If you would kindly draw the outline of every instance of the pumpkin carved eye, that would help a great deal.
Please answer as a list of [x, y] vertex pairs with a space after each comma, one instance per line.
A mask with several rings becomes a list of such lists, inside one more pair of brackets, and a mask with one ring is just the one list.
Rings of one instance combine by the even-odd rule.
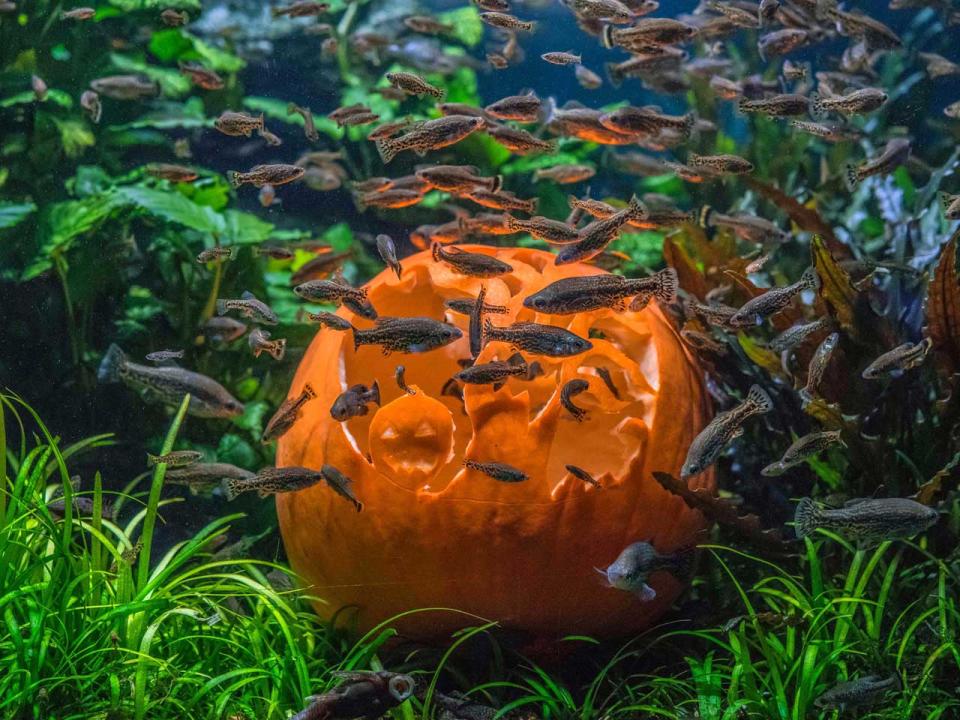
[[[320, 330], [300, 365], [289, 394], [294, 395], [308, 382], [318, 390], [318, 399], [304, 406], [300, 420], [279, 440], [277, 464], [316, 467], [329, 463], [353, 480], [352, 488], [365, 508], [360, 513], [322, 485], [276, 497], [280, 524], [292, 566], [315, 587], [318, 612], [328, 617], [346, 605], [359, 606], [362, 629], [414, 608], [455, 608], [545, 637], [577, 633], [599, 636], [624, 634], [648, 626], [680, 593], [681, 583], [666, 573], [651, 577], [657, 599], [647, 603], [598, 583], [596, 572], [640, 536], [666, 551], [689, 545], [703, 525], [702, 518], [652, 480], [652, 471], [679, 472], [689, 444], [710, 417], [699, 370], [680, 338], [654, 302], [638, 312], [602, 310], [569, 316], [536, 315], [536, 322], [555, 324], [585, 338], [600, 330], [589, 349], [573, 356], [551, 357], [523, 353], [527, 364], [538, 363], [543, 373], [510, 375], [501, 386], [466, 384], [460, 394], [449, 391], [448, 380], [463, 368], [457, 362], [470, 356], [467, 315], [446, 312], [446, 300], [476, 297], [484, 286], [486, 303], [508, 308], [492, 320], [498, 326], [534, 321], [533, 311], [522, 301], [558, 279], [597, 271], [578, 264], [555, 266], [552, 255], [530, 248], [463, 247], [493, 255], [515, 268], [507, 275], [482, 280], [454, 273], [424, 252], [403, 259], [402, 281], [389, 269], [368, 283], [368, 298], [382, 316], [432, 317], [454, 324], [462, 334], [446, 346], [425, 352], [384, 354], [375, 346], [354, 347], [350, 333]], [[343, 389], [378, 379], [383, 405], [340, 424], [330, 416], [330, 407]], [[434, 639], [472, 622], [471, 617], [444, 611], [409, 614], [397, 625], [404, 633]], [[463, 468], [464, 459], [507, 464], [529, 476], [523, 483], [505, 483]], [[590, 381], [590, 391], [577, 397], [589, 419], [578, 423], [560, 403], [560, 387], [577, 378]], [[491, 341], [484, 346], [476, 362], [506, 361], [516, 351], [507, 342]], [[584, 468], [599, 482], [599, 489], [568, 473], [568, 463]], [[395, 368], [402, 363], [410, 395], [393, 382]], [[363, 329], [373, 324], [342, 308], [338, 313]], [[691, 480], [694, 486], [713, 486], [709, 471]], [[597, 375], [602, 367], [617, 388], [615, 395]]]

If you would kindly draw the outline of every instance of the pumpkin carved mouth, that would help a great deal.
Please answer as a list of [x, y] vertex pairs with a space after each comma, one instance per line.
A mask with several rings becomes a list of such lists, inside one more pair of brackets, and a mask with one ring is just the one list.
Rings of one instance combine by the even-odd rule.
[[[617, 607], [645, 620], [660, 600], [640, 606], [635, 598], [601, 587], [592, 568], [608, 564], [627, 543], [645, 538], [663, 552], [688, 544], [702, 523], [698, 515], [657, 486], [650, 476], [652, 470], [678, 471], [688, 444], [707, 419], [698, 370], [666, 318], [653, 306], [639, 312], [592, 311], [570, 316], [543, 315], [523, 306], [523, 299], [561, 277], [603, 272], [584, 265], [554, 266], [551, 255], [534, 249], [467, 246], [466, 250], [494, 255], [514, 267], [509, 275], [483, 279], [462, 276], [424, 253], [405, 259], [402, 279], [384, 271], [368, 285], [368, 297], [381, 315], [423, 316], [446, 320], [463, 330], [463, 338], [428, 353], [384, 355], [377, 346], [354, 347], [349, 334], [321, 330], [302, 362], [289, 394], [296, 395], [308, 380], [318, 391], [298, 422], [279, 442], [278, 465], [335, 466], [352, 478], [365, 511], [358, 513], [320, 486], [277, 498], [282, 530], [291, 562], [328, 602], [326, 614], [345, 604], [359, 603], [364, 626], [414, 607], [458, 607], [533, 631], [610, 633], [616, 625], [601, 613], [584, 625], [584, 602]], [[525, 355], [541, 364], [544, 374], [531, 378], [512, 376], [496, 391], [489, 385], [463, 385], [463, 400], [441, 391], [469, 354], [468, 318], [444, 308], [445, 300], [475, 298], [484, 286], [487, 304], [506, 306], [507, 314], [488, 315], [496, 325], [530, 321], [561, 326], [591, 341], [593, 348], [576, 356], [560, 358]], [[327, 412], [337, 395], [350, 385], [379, 380], [383, 406], [341, 424]], [[507, 463], [530, 475], [522, 484], [502, 483], [462, 465], [464, 460]], [[531, 596], [572, 592], [573, 618], [553, 607], [557, 617], [540, 617]], [[561, 388], [572, 379], [586, 380], [589, 387], [575, 398], [587, 417], [580, 423], [561, 403]], [[480, 588], [495, 582], [519, 584], [511, 601], [491, 602]], [[488, 342], [476, 362], [505, 361], [515, 350], [504, 342]], [[569, 463], [586, 469], [601, 485], [594, 487], [565, 470]], [[396, 366], [403, 364], [411, 396], [393, 381]], [[370, 324], [343, 309], [340, 313], [362, 328]], [[666, 602], [680, 590], [676, 581], [666, 576], [661, 583], [675, 585]], [[430, 634], [444, 626], [432, 617]], [[606, 370], [616, 394], [600, 374]]]

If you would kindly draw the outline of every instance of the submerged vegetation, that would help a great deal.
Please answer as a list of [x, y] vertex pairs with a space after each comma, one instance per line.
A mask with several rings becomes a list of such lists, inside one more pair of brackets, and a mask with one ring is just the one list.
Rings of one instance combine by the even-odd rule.
[[[306, 21], [289, 7], [269, 22], [284, 31], [272, 37], [253, 15], [219, 27], [197, 0], [104, 0], [88, 16], [48, 0], [0, 3], [0, 719], [286, 718], [304, 709], [306, 699], [354, 681], [342, 674], [386, 669], [414, 677], [416, 689], [396, 697], [390, 716], [408, 718], [951, 718], [960, 716], [960, 268], [956, 257], [959, 67], [949, 57], [957, 12], [949, 4], [891, 2], [894, 13], [859, 4], [897, 32], [822, 2], [706, 3], [699, 13], [661, 3], [690, 35], [631, 48], [630, 28], [656, 3], [628, 2], [628, 23], [599, 23], [620, 11], [620, 2], [515, 3], [519, 21], [538, 21], [529, 37], [492, 0], [429, 14], [389, 3], [335, 1]], [[218, 482], [194, 492], [177, 484], [173, 462], [147, 467], [146, 456], [191, 451], [248, 475], [274, 464], [273, 440], [286, 422], [271, 416], [287, 397], [293, 371], [313, 335], [359, 328], [366, 297], [350, 297], [337, 317], [321, 315], [336, 307], [300, 284], [331, 279], [359, 287], [385, 266], [400, 279], [405, 256], [434, 244], [473, 239], [490, 245], [560, 246], [561, 263], [579, 257], [632, 279], [674, 277], [679, 293], [642, 291], [637, 306], [656, 301], [697, 358], [721, 420], [709, 427], [725, 441], [695, 443], [684, 471], [654, 473], [664, 491], [680, 496], [712, 529], [700, 539], [692, 584], [673, 610], [651, 629], [634, 638], [604, 641], [573, 634], [543, 648], [483, 617], [467, 617], [464, 629], [439, 646], [407, 640], [394, 629], [400, 618], [360, 634], [349, 607], [322, 621], [310, 604], [324, 604], [323, 587], [308, 587], [285, 565], [272, 504], [247, 495], [228, 505]], [[235, 404], [204, 419], [179, 389], [162, 403], [101, 381], [153, 351], [217, 381]], [[810, 26], [786, 66], [774, 46], [793, 37], [735, 14], [781, 5], [775, 27]], [[622, 218], [595, 258], [583, 213]], [[416, 160], [382, 127], [391, 124], [432, 162], [457, 163], [452, 179]], [[857, 113], [836, 115], [852, 89], [874, 90]], [[688, 477], [716, 466], [718, 492], [688, 486]], [[343, 420], [365, 413], [373, 388], [356, 392]], [[886, 499], [911, 499], [914, 516], [891, 519]], [[436, 259], [469, 270], [470, 258], [434, 245]], [[790, 526], [800, 499], [821, 521]], [[471, 107], [483, 120], [436, 122]], [[526, 373], [523, 357], [502, 367], [504, 377]], [[601, 110], [578, 129], [582, 104]], [[516, 482], [523, 471], [484, 466]], [[583, 410], [565, 392], [565, 407], [579, 420]], [[537, 77], [537, 94], [515, 94]]]

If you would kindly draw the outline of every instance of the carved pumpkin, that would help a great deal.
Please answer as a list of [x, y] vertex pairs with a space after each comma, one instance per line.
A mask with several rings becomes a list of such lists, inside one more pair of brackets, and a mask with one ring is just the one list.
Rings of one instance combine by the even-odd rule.
[[[368, 284], [369, 298], [381, 316], [446, 316], [464, 331], [464, 337], [443, 348], [425, 353], [383, 355], [378, 347], [354, 348], [351, 333], [320, 330], [302, 361], [289, 394], [294, 398], [309, 381], [318, 393], [279, 444], [277, 465], [334, 466], [353, 479], [362, 513], [322, 484], [300, 492], [277, 495], [280, 525], [291, 566], [314, 585], [318, 612], [328, 617], [345, 606], [356, 606], [363, 629], [412, 608], [457, 608], [546, 639], [573, 632], [612, 637], [646, 627], [678, 597], [682, 583], [665, 572], [651, 576], [657, 598], [646, 604], [631, 594], [606, 587], [596, 569], [608, 566], [628, 543], [647, 539], [662, 553], [689, 545], [704, 525], [702, 517], [659, 486], [650, 474], [657, 470], [678, 473], [689, 445], [709, 417], [701, 374], [670, 323], [653, 303], [640, 312], [599, 311], [571, 316], [542, 316], [522, 306], [522, 299], [561, 277], [602, 272], [589, 265], [554, 266], [552, 254], [533, 249], [468, 246], [469, 251], [493, 254], [515, 268], [509, 275], [483, 280], [459, 275], [424, 252], [404, 259], [402, 280], [387, 269]], [[546, 373], [531, 381], [513, 376], [501, 387], [466, 385], [463, 400], [440, 392], [446, 381], [460, 369], [456, 359], [468, 357], [467, 317], [445, 310], [444, 300], [474, 297], [486, 285], [486, 303], [509, 306], [508, 315], [488, 315], [497, 326], [523, 320], [562, 325], [593, 342], [593, 350], [571, 358], [526, 357], [540, 362]], [[330, 408], [339, 393], [355, 383], [370, 384], [375, 378], [381, 384], [382, 406], [342, 424], [331, 419]], [[398, 625], [407, 633], [421, 638], [438, 637], [477, 621], [459, 614], [432, 612], [409, 615]], [[526, 482], [506, 485], [462, 466], [464, 458], [508, 463], [530, 474]], [[559, 403], [560, 386], [575, 377], [589, 380], [589, 389], [575, 398], [589, 416], [579, 423]], [[489, 342], [477, 361], [506, 360], [514, 352], [505, 343]], [[584, 468], [600, 482], [599, 490], [565, 471], [568, 463]], [[394, 381], [395, 367], [402, 364], [414, 395], [405, 394]], [[595, 370], [606, 367], [619, 393], [618, 400]], [[371, 324], [342, 308], [338, 313], [364, 328]], [[713, 486], [711, 473], [693, 479], [692, 485]]]

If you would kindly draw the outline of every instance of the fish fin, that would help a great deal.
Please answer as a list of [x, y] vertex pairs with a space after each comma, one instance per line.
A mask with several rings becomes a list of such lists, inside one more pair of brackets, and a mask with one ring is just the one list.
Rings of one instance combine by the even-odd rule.
[[387, 138], [375, 141], [375, 146], [384, 164], [390, 163], [399, 151], [391, 141]]
[[859, 179], [856, 167], [852, 163], [848, 163], [845, 168], [845, 178], [847, 187], [850, 192], [854, 191], [859, 183]]
[[246, 290], [241, 293], [241, 299], [246, 300], [256, 300], [256, 297], [250, 290]]
[[681, 137], [685, 140], [689, 139], [695, 128], [697, 120], [697, 115], [693, 112], [688, 112], [684, 117], [683, 127], [681, 133]]
[[270, 354], [272, 355], [274, 359], [278, 361], [282, 360], [285, 354], [286, 346], [287, 341], [286, 338], [280, 338], [275, 341], [276, 344]]
[[823, 98], [821, 94], [817, 92], [812, 92], [810, 96], [810, 101], [811, 115], [818, 120], [822, 120], [827, 116], [827, 111], [823, 104]]
[[241, 174], [237, 171], [232, 170], [227, 172], [227, 176], [229, 181], [233, 188], [239, 188], [243, 184]]
[[442, 245], [438, 241], [434, 241], [431, 245], [431, 254], [434, 262], [441, 262], [441, 253]]
[[649, 215], [649, 211], [645, 204], [641, 202], [638, 196], [636, 194], [632, 195], [628, 204], [630, 211], [630, 217], [635, 220], [641, 220], [646, 219]]
[[493, 383], [492, 387], [493, 391], [497, 391], [504, 386], [504, 381], [500, 381], [498, 382]]
[[795, 511], [794, 521], [795, 527], [795, 532], [798, 539], [802, 539], [811, 535], [818, 526], [820, 521], [820, 512], [819, 508], [811, 498], [806, 497], [801, 499]]
[[491, 193], [492, 192], [498, 192], [502, 188], [503, 182], [503, 176], [499, 174], [492, 178], [492, 181], [489, 189]]
[[378, 381], [375, 379], [370, 389], [371, 398], [379, 407], [381, 404], [381, 400], [380, 389]]
[[955, 198], [948, 193], [940, 190], [937, 195], [944, 213], [947, 211], [952, 204]]
[[127, 360], [126, 355], [117, 344], [111, 344], [102, 359], [97, 374], [98, 382], [105, 383], [112, 383], [120, 381], [120, 372]]
[[315, 398], [317, 393], [313, 387], [310, 383], [306, 383], [301, 391], [304, 396], [305, 394], [307, 398], [311, 399]]
[[292, 102], [289, 102], [286, 109], [287, 115], [293, 115], [299, 111], [296, 104]]
[[810, 265], [804, 272], [801, 277], [802, 286], [807, 289], [815, 290], [820, 287], [820, 280], [814, 267]]
[[637, 589], [635, 593], [642, 602], [649, 602], [653, 600], [657, 597], [656, 591], [644, 582], [639, 589]]
[[354, 348], [356, 352], [363, 343], [361, 337], [359, 335], [362, 331], [355, 327], [352, 327]]
[[709, 205], [703, 205], [700, 209], [697, 216], [697, 225], [703, 229], [707, 229], [711, 227], [711, 220], [715, 210]]
[[626, 308], [621, 300], [614, 308], [617, 312], [621, 312], [627, 309], [632, 312], [639, 312], [646, 308], [652, 297], [650, 293], [646, 292], [643, 292], [634, 297], [634, 298]]
[[747, 401], [753, 404], [757, 409], [757, 414], [763, 414], [768, 412], [773, 409], [773, 403], [767, 392], [758, 385], [753, 385], [748, 392]]
[[677, 271], [672, 267], [667, 267], [655, 274], [659, 280], [658, 287], [654, 293], [660, 301], [670, 304], [676, 301], [679, 285], [679, 281]]
[[614, 42], [612, 33], [615, 27], [611, 24], [606, 24], [602, 27], [601, 36], [602, 44], [605, 48], [610, 49], [614, 47]]
[[490, 335], [492, 334], [494, 327], [491, 320], [489, 318], [485, 318], [483, 324], [481, 335], [481, 345], [487, 345], [485, 344], [491, 340]]
[[148, 461], [148, 465], [153, 466], [159, 464], [160, 460], [159, 456], [148, 453], [147, 455]]
[[217, 315], [220, 316], [225, 315], [229, 310], [226, 300], [218, 299], [215, 306]]
[[617, 68], [617, 64], [615, 63], [609, 62], [604, 64], [604, 69], [608, 79], [614, 88], [618, 88], [621, 86], [623, 78]]
[[744, 97], [740, 97], [737, 101], [736, 107], [738, 114], [743, 115], [748, 115], [747, 104], [750, 101]]
[[228, 478], [223, 481], [221, 485], [222, 490], [227, 500], [232, 502], [242, 491], [242, 485], [240, 480], [233, 478]]
[[527, 364], [525, 359], [521, 353], [517, 352], [512, 355], [508, 358], [506, 362], [510, 365], [514, 367], [526, 369]]

